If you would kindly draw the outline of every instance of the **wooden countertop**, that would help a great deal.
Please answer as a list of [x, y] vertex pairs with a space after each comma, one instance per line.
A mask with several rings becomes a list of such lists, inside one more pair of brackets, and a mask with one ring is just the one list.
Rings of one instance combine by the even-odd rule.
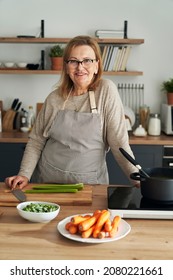
[[127, 236], [117, 241], [99, 244], [88, 244], [67, 239], [59, 234], [57, 227], [58, 222], [66, 217], [80, 213], [83, 214], [88, 212], [92, 212], [97, 209], [103, 209], [107, 208], [107, 186], [98, 185], [93, 187], [93, 201], [92, 205], [84, 206], [61, 206], [60, 215], [48, 224], [34, 223], [26, 221], [19, 216], [15, 207], [0, 207], [0, 221], [1, 225], [0, 236], [0, 260], [19, 260], [23, 259], [32, 260], [68, 260], [117, 260], [115, 259], [124, 260], [164, 260], [162, 259], [173, 260], [173, 239], [172, 241], [173, 223], [171, 220], [146, 220], [124, 219], [131, 225], [131, 231]]
[[[166, 134], [162, 134], [159, 136], [150, 136], [148, 135], [144, 137], [137, 137], [135, 136], [131, 133], [129, 133], [129, 141], [131, 145], [173, 145], [173, 136], [167, 136]], [[25, 133], [16, 131], [12, 132], [1, 132], [0, 135], [0, 143], [27, 143], [29, 133]]]

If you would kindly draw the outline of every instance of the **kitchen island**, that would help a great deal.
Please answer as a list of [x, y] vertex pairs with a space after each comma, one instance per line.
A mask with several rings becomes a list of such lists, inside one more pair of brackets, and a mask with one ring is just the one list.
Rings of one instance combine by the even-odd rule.
[[[19, 216], [15, 207], [5, 207], [0, 206], [0, 222], [1, 226], [0, 233], [0, 260], [19, 260], [23, 259], [30, 260], [95, 260], [165, 260], [173, 260], [173, 240], [172, 236], [173, 230], [173, 220], [158, 220], [124, 219], [131, 225], [131, 231], [127, 236], [119, 240], [111, 242], [98, 244], [91, 244], [73, 241], [62, 236], [57, 230], [57, 224], [63, 219], [71, 215], [82, 214], [92, 212], [97, 209], [103, 209], [107, 208], [107, 186], [99, 185], [93, 187], [93, 197], [92, 204], [83, 206], [66, 205], [62, 205], [59, 215], [54, 220], [49, 223], [45, 224], [28, 222]], [[1, 183], [0, 186], [1, 188], [3, 183]]]

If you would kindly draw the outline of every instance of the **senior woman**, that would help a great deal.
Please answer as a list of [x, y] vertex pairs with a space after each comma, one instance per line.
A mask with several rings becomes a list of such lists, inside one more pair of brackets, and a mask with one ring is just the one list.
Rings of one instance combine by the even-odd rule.
[[108, 184], [109, 182], [106, 160], [106, 154], [110, 147], [115, 158], [127, 176], [136, 170], [119, 152], [120, 146], [133, 156], [129, 142], [122, 103], [118, 93], [116, 85], [110, 80], [102, 78], [102, 63], [99, 45], [94, 38], [87, 36], [77, 36], [69, 41], [64, 51], [62, 74], [57, 88], [48, 95], [38, 116], [34, 126], [30, 134], [18, 174], [14, 176], [6, 178], [5, 183], [13, 189], [18, 185], [22, 188], [26, 186], [31, 179], [36, 183], [73, 183], [82, 182], [86, 184]]

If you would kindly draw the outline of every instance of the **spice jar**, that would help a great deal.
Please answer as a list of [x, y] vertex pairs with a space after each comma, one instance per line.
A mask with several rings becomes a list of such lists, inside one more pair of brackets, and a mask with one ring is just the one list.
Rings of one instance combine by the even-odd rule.
[[148, 125], [148, 134], [152, 136], [159, 136], [161, 133], [161, 124], [160, 115], [156, 113], [152, 114], [150, 114], [150, 117]]

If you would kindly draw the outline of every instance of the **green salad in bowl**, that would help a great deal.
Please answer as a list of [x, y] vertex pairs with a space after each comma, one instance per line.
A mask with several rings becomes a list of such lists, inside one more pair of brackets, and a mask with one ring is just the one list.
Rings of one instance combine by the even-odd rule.
[[60, 206], [58, 204], [49, 202], [37, 201], [29, 201], [27, 202], [23, 202], [17, 205], [17, 210], [20, 216], [29, 221], [34, 222], [46, 223], [52, 220], [58, 215], [60, 210]]

